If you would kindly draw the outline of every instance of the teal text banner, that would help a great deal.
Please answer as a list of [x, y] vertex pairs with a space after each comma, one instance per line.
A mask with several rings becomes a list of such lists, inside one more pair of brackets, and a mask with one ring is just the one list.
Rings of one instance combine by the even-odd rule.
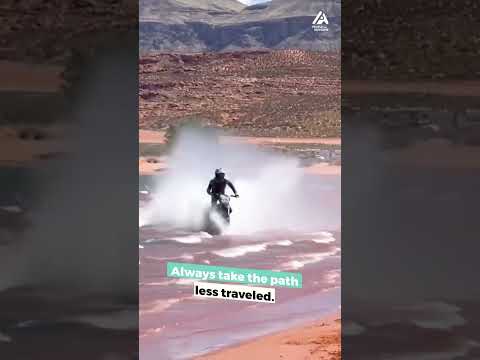
[[298, 288], [302, 288], [302, 274], [293, 272], [281, 272], [266, 270], [228, 267], [187, 263], [167, 262], [167, 276], [172, 277], [218, 282], [229, 282], [256, 285], [276, 286], [281, 287]]

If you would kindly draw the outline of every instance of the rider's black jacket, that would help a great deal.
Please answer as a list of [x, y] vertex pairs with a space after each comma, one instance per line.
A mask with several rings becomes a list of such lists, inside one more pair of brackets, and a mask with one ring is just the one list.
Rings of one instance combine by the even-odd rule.
[[224, 178], [218, 178], [216, 177], [211, 180], [210, 181], [207, 188], [207, 193], [211, 195], [214, 194], [225, 194], [225, 190], [227, 185], [229, 186], [234, 193], [234, 194], [238, 194], [233, 184], [228, 180]]

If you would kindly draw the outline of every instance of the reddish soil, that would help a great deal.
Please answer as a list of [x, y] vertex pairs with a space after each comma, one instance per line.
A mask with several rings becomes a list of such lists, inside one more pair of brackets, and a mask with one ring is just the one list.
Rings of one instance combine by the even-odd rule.
[[312, 52], [300, 50], [283, 50], [279, 51], [255, 51], [228, 53], [180, 54], [158, 54], [145, 56], [140, 59], [140, 129], [166, 129], [171, 125], [176, 125], [186, 121], [197, 120], [204, 124], [235, 130], [236, 134], [256, 136], [339, 137], [340, 132], [340, 66], [339, 55], [335, 53]]

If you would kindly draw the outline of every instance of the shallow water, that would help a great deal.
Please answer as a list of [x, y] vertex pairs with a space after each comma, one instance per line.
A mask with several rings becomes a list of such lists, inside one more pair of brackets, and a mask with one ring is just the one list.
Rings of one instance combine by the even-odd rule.
[[[140, 242], [143, 248], [139, 249], [140, 255], [140, 344], [142, 360], [158, 359], [160, 353], [162, 359], [184, 359], [268, 333], [318, 319], [330, 312], [337, 310], [340, 303], [340, 232], [329, 229], [313, 232], [281, 230], [263, 231], [255, 234], [241, 235], [232, 234], [212, 237], [204, 233], [191, 233], [156, 227], [142, 227], [140, 233]], [[173, 261], [226, 266], [303, 272], [303, 289], [276, 288], [276, 304], [269, 304], [193, 298], [193, 280], [165, 278], [167, 261]]]

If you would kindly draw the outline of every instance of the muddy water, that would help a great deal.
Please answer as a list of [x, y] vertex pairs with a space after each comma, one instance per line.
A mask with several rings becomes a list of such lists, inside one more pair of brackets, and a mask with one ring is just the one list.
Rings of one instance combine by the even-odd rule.
[[[140, 229], [140, 351], [142, 360], [159, 359], [171, 360], [186, 359], [255, 337], [321, 318], [328, 313], [337, 310], [340, 303], [340, 234], [338, 224], [333, 221], [331, 227], [321, 225], [317, 229], [313, 223], [307, 230], [279, 228], [255, 233], [214, 236], [201, 232], [191, 232], [159, 226], [145, 226]], [[193, 284], [190, 280], [165, 278], [167, 261], [302, 272], [303, 278], [303, 289], [276, 288], [276, 303], [272, 304], [192, 298]], [[308, 179], [318, 185], [318, 190], [310, 192], [313, 199], [331, 199], [325, 206], [331, 207], [331, 211], [339, 217], [340, 195], [340, 178], [331, 176], [316, 176]]]

